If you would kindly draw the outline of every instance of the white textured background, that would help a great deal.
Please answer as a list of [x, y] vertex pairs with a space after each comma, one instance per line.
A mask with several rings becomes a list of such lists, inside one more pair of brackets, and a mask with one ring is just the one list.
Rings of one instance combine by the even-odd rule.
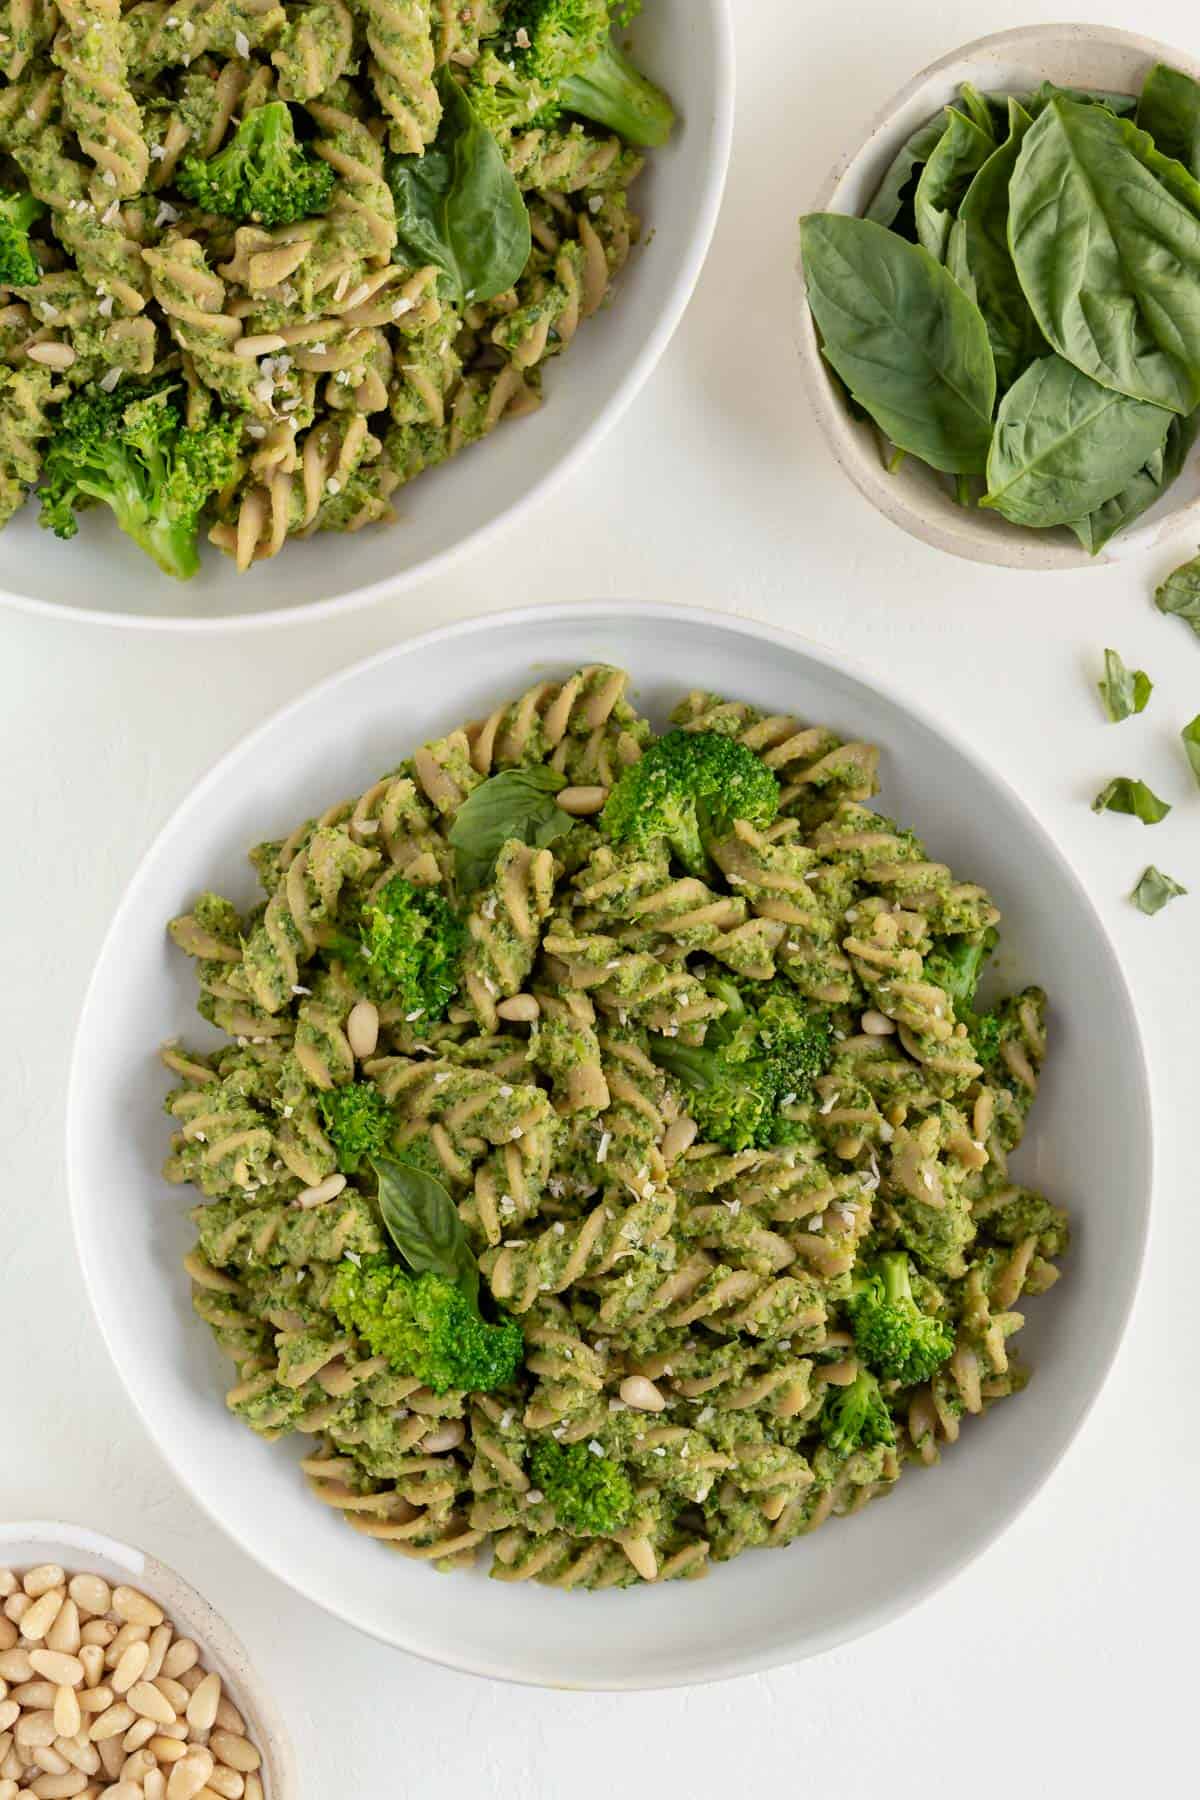
[[[5, 806], [0, 901], [6, 1059], [0, 1119], [0, 1516], [72, 1517], [154, 1550], [202, 1587], [242, 1634], [289, 1714], [305, 1774], [304, 1800], [460, 1800], [715, 1796], [753, 1784], [838, 1800], [903, 1800], [946, 1784], [984, 1800], [1015, 1794], [1115, 1796], [1170, 1780], [1172, 1793], [1195, 1793], [1196, 1490], [1200, 1479], [1194, 1349], [1199, 1232], [1195, 1179], [1200, 811], [1173, 734], [1200, 709], [1200, 643], [1151, 608], [1151, 587], [1184, 553], [1076, 575], [1032, 577], [955, 563], [905, 538], [873, 514], [828, 463], [802, 401], [789, 343], [793, 220], [830, 162], [914, 69], [981, 31], [1060, 13], [1055, 3], [985, 13], [960, 0], [909, 0], [905, 7], [802, 7], [793, 0], [739, 0], [739, 121], [731, 181], [713, 255], [684, 326], [655, 379], [593, 460], [512, 536], [423, 590], [337, 622], [227, 640], [157, 640], [6, 614], [0, 622], [0, 771]], [[71, 1032], [93, 955], [134, 862], [182, 794], [240, 733], [323, 674], [431, 624], [529, 600], [639, 595], [725, 606], [839, 646], [962, 731], [1020, 787], [1090, 885], [1124, 958], [1152, 1056], [1159, 1143], [1157, 1210], [1148, 1273], [1125, 1349], [1083, 1435], [1043, 1495], [986, 1557], [917, 1613], [873, 1638], [812, 1663], [716, 1688], [626, 1698], [528, 1692], [448, 1674], [366, 1641], [291, 1595], [226, 1542], [164, 1469], [106, 1362], [74, 1264], [61, 1170], [62, 1102]], [[1103, 725], [1093, 684], [1106, 643], [1158, 682], [1149, 715], [1116, 729]], [[1090, 797], [1114, 773], [1140, 774], [1177, 806], [1158, 828], [1089, 814]], [[1094, 17], [1195, 47], [1184, 0], [1145, 0], [1134, 14], [1095, 0]], [[1151, 858], [1196, 891], [1155, 919], [1141, 918], [1122, 897]]]

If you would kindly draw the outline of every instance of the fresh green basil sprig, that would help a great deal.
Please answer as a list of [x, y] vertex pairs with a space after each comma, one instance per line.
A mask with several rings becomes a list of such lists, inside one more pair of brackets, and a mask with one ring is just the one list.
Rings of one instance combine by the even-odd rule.
[[478, 1303], [479, 1271], [464, 1228], [449, 1192], [432, 1174], [399, 1159], [377, 1156], [370, 1158], [378, 1183], [378, 1202], [383, 1223], [394, 1246], [415, 1274], [433, 1272], [458, 1285], [473, 1303]]
[[565, 835], [577, 821], [558, 805], [553, 796], [566, 785], [565, 778], [551, 767], [541, 766], [506, 770], [475, 787], [458, 810], [448, 836], [456, 854], [456, 882], [461, 893], [466, 896], [487, 883], [504, 843], [513, 839], [534, 847], [547, 847]]

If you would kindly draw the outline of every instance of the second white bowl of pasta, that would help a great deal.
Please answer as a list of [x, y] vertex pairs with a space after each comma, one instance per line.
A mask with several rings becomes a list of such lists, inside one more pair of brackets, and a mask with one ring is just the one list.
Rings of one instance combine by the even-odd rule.
[[189, 1489], [247, 1550], [318, 1603], [386, 1640], [462, 1669], [546, 1684], [643, 1687], [741, 1673], [823, 1649], [896, 1614], [981, 1550], [1035, 1493], [1081, 1422], [1119, 1341], [1141, 1264], [1151, 1157], [1146, 1077], [1135, 1020], [1114, 954], [1080, 885], [1017, 797], [935, 726], [832, 658], [782, 634], [683, 609], [589, 605], [489, 618], [404, 645], [327, 683], [258, 730], [202, 783], [148, 855], [109, 934], [79, 1027], [69, 1105], [69, 1173], [83, 1267], [109, 1348], [150, 1430]]
[[[337, 0], [291, 18], [280, 5], [208, 9], [203, 19], [150, 12], [103, 20], [72, 4], [51, 44], [6, 51], [0, 141], [15, 171], [0, 260], [6, 292], [0, 414], [0, 594], [15, 603], [115, 624], [197, 629], [319, 613], [417, 579], [519, 512], [619, 416], [668, 344], [697, 279], [715, 223], [732, 135], [732, 31], [727, 0], [650, 0], [645, 8], [594, 0], [559, 24], [557, 0], [497, 0], [356, 14]], [[111, 90], [100, 131], [87, 70], [103, 64]]]

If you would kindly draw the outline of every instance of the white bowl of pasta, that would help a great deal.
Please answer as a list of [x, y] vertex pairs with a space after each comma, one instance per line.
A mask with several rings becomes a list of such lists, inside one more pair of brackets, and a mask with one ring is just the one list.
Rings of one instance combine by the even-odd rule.
[[[15, 54], [0, 131], [36, 202], [26, 250], [38, 274], [4, 308], [5, 362], [0, 418], [0, 593], [12, 604], [128, 627], [226, 628], [323, 613], [415, 582], [520, 513], [621, 415], [667, 346], [698, 278], [717, 217], [733, 130], [733, 47], [729, 0], [652, 0], [635, 20], [613, 4], [614, 48], [575, 56], [584, 73], [551, 78], [524, 29], [508, 42], [494, 7], [430, 7], [397, 52], [359, 59], [349, 12], [336, 4], [323, 31], [263, 1], [226, 44], [221, 23], [142, 22], [115, 46], [144, 102], [121, 117], [112, 152], [88, 124], [77, 60], [97, 50], [81, 10], [47, 59]], [[186, 473], [165, 485], [156, 453], [145, 454], [146, 415], [125, 408], [151, 395], [154, 430]], [[286, 191], [267, 188], [262, 143], [292, 160]], [[367, 31], [374, 56], [387, 25]]]
[[[70, 1085], [67, 1158], [77, 1241], [101, 1332], [149, 1431], [197, 1500], [248, 1552], [313, 1601], [383, 1640], [466, 1671], [548, 1685], [633, 1689], [731, 1676], [819, 1652], [898, 1615], [983, 1550], [1035, 1494], [1080, 1427], [1120, 1341], [1143, 1260], [1152, 1156], [1147, 1076], [1135, 1015], [1115, 955], [1079, 882], [1019, 798], [937, 725], [841, 661], [784, 633], [691, 609], [592, 603], [491, 617], [412, 641], [333, 678], [261, 727], [201, 782], [146, 856], [108, 933], [79, 1026]], [[654, 852], [629, 887], [613, 813], [603, 843], [586, 819], [680, 703], [703, 756], [730, 757], [772, 796], [756, 827], [703, 812], [707, 888]], [[440, 1208], [454, 1191], [446, 1243], [480, 1274], [490, 1330], [524, 1326], [526, 1344], [469, 1404], [367, 1317], [384, 1227], [412, 1270], [386, 1269], [403, 1293], [418, 1279], [412, 1206]], [[824, 1046], [786, 1094], [770, 1087], [771, 1128], [732, 1157], [674, 1042], [741, 1018], [729, 971], [752, 1009], [782, 981]], [[323, 906], [350, 932], [391, 903], [405, 898], [469, 909], [460, 996], [440, 1025], [414, 1024], [407, 999], [356, 999], [361, 953], [319, 928]], [[869, 1343], [846, 1280], [906, 1268], [933, 1348], [919, 1376], [895, 1371]], [[438, 830], [516, 766], [529, 833], [466, 873], [481, 844]], [[977, 1014], [932, 955], [989, 943], [995, 902], [1000, 941]], [[366, 1091], [384, 1135], [359, 1145], [376, 1172], [326, 1173], [352, 1146], [340, 1099]], [[256, 861], [275, 899], [242, 921], [203, 891], [254, 904], [244, 847], [269, 837]], [[167, 1080], [174, 1085], [170, 1178], [202, 1186], [209, 1206], [162, 1186]], [[571, 1514], [567, 1466], [602, 1511]], [[1005, 1351], [1018, 1322], [1025, 1392]], [[1033, 982], [1049, 986], [1049, 1053]], [[879, 747], [880, 821], [861, 809], [874, 785]], [[196, 968], [213, 1028], [194, 1018]]]

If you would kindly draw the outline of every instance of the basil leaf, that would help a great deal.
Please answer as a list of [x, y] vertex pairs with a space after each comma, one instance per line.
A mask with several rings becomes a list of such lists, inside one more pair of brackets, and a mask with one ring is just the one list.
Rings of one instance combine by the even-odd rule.
[[395, 1247], [416, 1275], [432, 1271], [457, 1285], [477, 1304], [480, 1272], [450, 1193], [433, 1175], [394, 1158], [374, 1157], [370, 1160], [378, 1179], [378, 1200], [383, 1223]]
[[1155, 604], [1162, 613], [1182, 617], [1200, 637], [1200, 555], [1174, 571], [1155, 591]]
[[1185, 419], [1173, 414], [1163, 450], [1150, 459], [1122, 491], [1083, 519], [1071, 522], [1069, 527], [1090, 554], [1095, 555], [1118, 533], [1133, 523], [1153, 506], [1178, 478], [1195, 441], [1200, 422], [1200, 415], [1194, 413]]
[[995, 130], [993, 116], [986, 97], [970, 83], [962, 83], [959, 90], [960, 110], [969, 117], [986, 136], [995, 139]]
[[490, 299], [514, 286], [531, 253], [530, 221], [523, 197], [496, 141], [478, 120], [464, 91], [445, 70], [437, 81], [443, 112], [436, 140], [423, 155], [390, 158], [387, 173], [395, 204], [398, 237], [392, 260], [423, 266], [433, 263], [441, 272], [444, 287], [455, 304]]
[[1154, 915], [1163, 909], [1171, 899], [1188, 894], [1186, 888], [1151, 865], [1146, 868], [1131, 895], [1132, 902], [1145, 914]]
[[809, 301], [819, 330], [825, 358], [895, 446], [948, 473], [984, 473], [995, 393], [995, 367], [982, 315], [945, 270], [925, 251], [872, 222], [837, 214], [813, 214], [801, 221], [801, 249]]
[[947, 128], [925, 164], [915, 193], [915, 217], [919, 242], [939, 263], [945, 260], [947, 243], [954, 217], [975, 173], [984, 165], [996, 148], [993, 136], [955, 108], [949, 107]]
[[456, 852], [456, 881], [464, 895], [486, 884], [504, 843], [514, 839], [532, 846], [546, 847], [564, 836], [577, 821], [558, 806], [552, 796], [567, 784], [563, 776], [547, 766], [506, 770], [474, 788], [458, 811], [448, 836]]
[[1019, 283], [1008, 242], [1009, 185], [1023, 138], [1033, 122], [1016, 99], [1009, 99], [1009, 137], [990, 155], [970, 184], [947, 242], [946, 264], [953, 277], [981, 310], [993, 352], [999, 390], [1006, 390], [1047, 347]]
[[913, 195], [909, 191], [919, 179], [919, 173], [948, 127], [948, 107], [931, 120], [916, 129], [897, 152], [864, 216], [870, 221], [892, 229], [911, 241], [915, 240], [916, 230], [913, 214]]
[[1093, 802], [1092, 810], [1098, 813], [1108, 811], [1135, 816], [1146, 826], [1162, 821], [1172, 809], [1170, 804], [1159, 799], [1142, 780], [1122, 777], [1110, 781]]
[[1152, 137], [1157, 147], [1164, 155], [1178, 160], [1200, 179], [1200, 84], [1185, 74], [1157, 63], [1146, 77], [1136, 115], [1138, 125]]
[[1198, 715], [1180, 733], [1186, 755], [1195, 778], [1200, 784], [1200, 715]]
[[1163, 445], [1171, 417], [1164, 409], [1115, 393], [1053, 354], [1034, 362], [1002, 399], [987, 464], [988, 492], [980, 505], [997, 510], [1014, 523], [1039, 528], [1076, 521], [1115, 496]]
[[1110, 722], [1120, 722], [1145, 710], [1154, 685], [1144, 671], [1130, 671], [1116, 650], [1106, 649], [1104, 653], [1105, 675], [1098, 685]]
[[1138, 153], [1140, 134], [1099, 107], [1078, 105], [1061, 97], [1053, 99], [1023, 139], [1010, 190], [1010, 242], [1020, 281], [1044, 335], [1060, 355], [1107, 388], [1187, 415], [1200, 399], [1200, 219], [1164, 189]]
[[1100, 90], [1089, 90], [1061, 87], [1047, 80], [1023, 101], [1026, 109], [1033, 117], [1039, 116], [1053, 99], [1061, 97], [1082, 105], [1101, 107], [1117, 116], [1135, 113], [1138, 103], [1136, 97], [1129, 94]]

